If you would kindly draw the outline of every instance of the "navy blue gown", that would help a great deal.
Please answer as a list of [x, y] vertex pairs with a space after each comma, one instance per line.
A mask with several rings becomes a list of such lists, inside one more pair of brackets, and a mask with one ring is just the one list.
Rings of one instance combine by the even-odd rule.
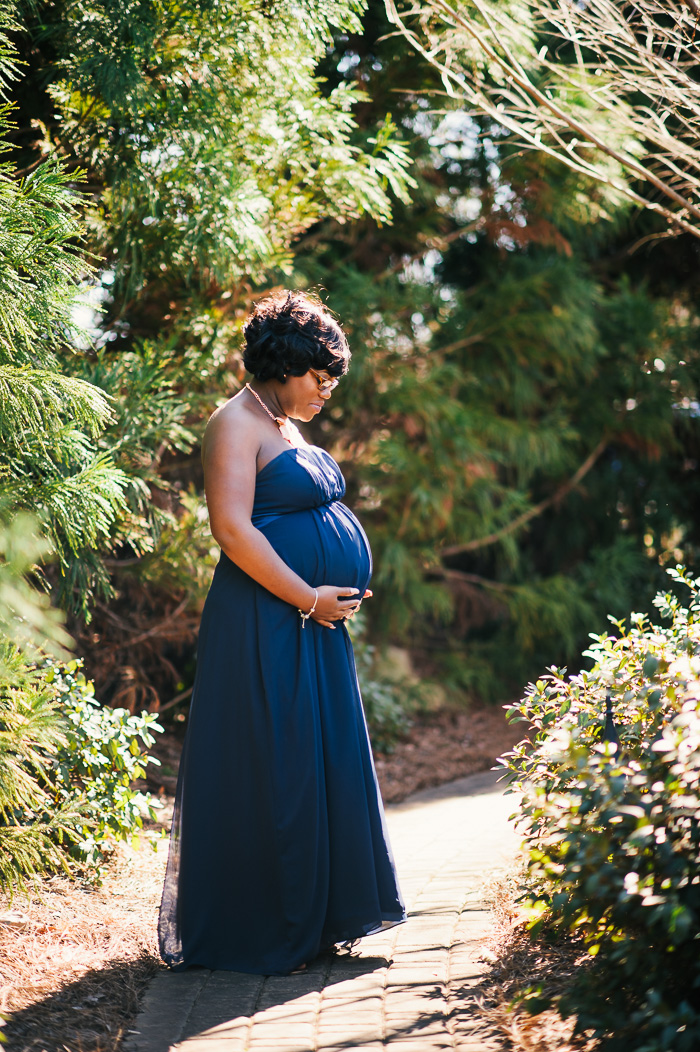
[[[308, 619], [304, 628], [297, 610], [259, 585], [222, 553], [204, 608], [199, 639], [197, 673], [178, 782], [169, 856], [159, 922], [160, 955], [174, 969], [198, 966], [262, 974], [286, 974], [335, 943], [367, 935], [406, 918], [386, 832], [348, 632], [341, 622], [333, 631]], [[346, 489], [342, 475], [333, 458], [319, 447], [288, 448], [265, 466], [257, 475], [253, 521], [287, 564], [311, 585], [334, 584], [365, 589], [372, 573], [369, 543], [357, 519], [340, 501]]]

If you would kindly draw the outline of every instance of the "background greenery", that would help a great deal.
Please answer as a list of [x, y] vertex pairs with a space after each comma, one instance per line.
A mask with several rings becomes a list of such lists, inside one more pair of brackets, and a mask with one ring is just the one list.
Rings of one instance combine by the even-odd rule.
[[[348, 477], [348, 501], [369, 529], [377, 571], [360, 664], [373, 683], [364, 647], [407, 646], [420, 674], [438, 679], [451, 699], [475, 694], [493, 702], [514, 696], [543, 664], [578, 663], [588, 632], [630, 609], [649, 610], [667, 563], [696, 564], [698, 538], [698, 242], [688, 234], [669, 239], [654, 212], [636, 212], [615, 189], [538, 151], [522, 152], [492, 119], [447, 94], [438, 70], [394, 33], [378, 0], [265, 4], [245, 0], [16, 0], [1, 15], [4, 166], [0, 172], [0, 495], [4, 632], [29, 669], [36, 642], [65, 648], [73, 638], [100, 700], [133, 713], [189, 696], [199, 615], [216, 554], [206, 523], [198, 445], [207, 415], [242, 385], [241, 327], [253, 301], [279, 285], [318, 288], [347, 329], [354, 352], [352, 371], [307, 437], [331, 449]], [[401, 688], [367, 687], [376, 704], [375, 728], [400, 726]], [[14, 675], [6, 663], [3, 698], [14, 699]]]

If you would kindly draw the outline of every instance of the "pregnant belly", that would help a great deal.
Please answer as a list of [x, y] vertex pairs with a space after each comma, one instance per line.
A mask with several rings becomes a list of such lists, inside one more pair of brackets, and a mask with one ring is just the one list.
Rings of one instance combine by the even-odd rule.
[[372, 562], [368, 540], [358, 520], [346, 506], [337, 501], [321, 507], [285, 514], [259, 527], [283, 561], [312, 586], [327, 584], [365, 589], [371, 576]]

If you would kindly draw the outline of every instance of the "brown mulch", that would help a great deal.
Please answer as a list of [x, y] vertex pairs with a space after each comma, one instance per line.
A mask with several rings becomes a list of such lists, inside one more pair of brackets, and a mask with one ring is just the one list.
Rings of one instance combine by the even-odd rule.
[[592, 962], [581, 941], [563, 937], [533, 940], [528, 933], [525, 917], [517, 901], [520, 891], [520, 881], [516, 873], [492, 881], [490, 890], [491, 906], [496, 922], [490, 941], [490, 950], [483, 955], [491, 965], [490, 973], [469, 993], [479, 1005], [479, 1015], [501, 1039], [503, 1049], [518, 1052], [593, 1052], [598, 1046], [591, 1034], [575, 1034], [575, 1017], [563, 1019], [553, 1006], [539, 1011], [527, 1011], [526, 997], [532, 995], [540, 999], [551, 1000], [564, 993], [577, 972]]
[[399, 802], [412, 793], [492, 768], [497, 757], [511, 748], [524, 737], [522, 724], [509, 725], [501, 707], [475, 706], [467, 710], [459, 708], [418, 715], [406, 740], [399, 742], [391, 754], [377, 754], [375, 758], [377, 773], [385, 803]]
[[[156, 921], [167, 851], [162, 833], [171, 812], [182, 735], [172, 732], [159, 736], [155, 751], [163, 766], [150, 768], [149, 784], [165, 804], [158, 826], [148, 831], [138, 847], [121, 846], [100, 887], [83, 886], [59, 876], [45, 882], [30, 902], [17, 897], [12, 905], [0, 899], [0, 918], [11, 909], [25, 915], [22, 927], [0, 927], [0, 1013], [11, 1016], [2, 1030], [13, 1052], [117, 1052], [137, 1012], [139, 1001], [149, 980], [161, 966], [156, 949]], [[508, 726], [502, 708], [475, 707], [469, 710], [442, 711], [417, 715], [411, 733], [390, 753], [376, 756], [378, 775], [385, 801], [394, 803], [419, 790], [492, 767], [497, 757], [522, 737], [522, 729]]]
[[[10, 1017], [2, 1029], [12, 1052], [116, 1052], [137, 1011], [141, 996], [150, 978], [160, 966], [156, 952], [155, 927], [167, 852], [166, 842], [155, 830], [142, 838], [138, 848], [121, 845], [100, 888], [78, 883], [59, 875], [43, 882], [30, 901], [17, 895], [11, 905], [0, 899], [0, 1014]], [[1, 922], [11, 911], [18, 926], [8, 927]]]

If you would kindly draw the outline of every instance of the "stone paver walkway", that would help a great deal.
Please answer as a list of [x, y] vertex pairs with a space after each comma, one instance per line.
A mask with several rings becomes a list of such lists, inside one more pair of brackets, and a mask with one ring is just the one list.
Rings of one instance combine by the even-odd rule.
[[489, 967], [480, 960], [485, 936], [492, 924], [483, 893], [486, 878], [509, 867], [520, 843], [507, 818], [515, 808], [513, 796], [505, 796], [492, 771], [427, 791], [386, 810], [399, 877], [409, 913], [408, 923], [362, 940], [351, 954], [318, 959], [305, 973], [286, 977], [265, 977], [202, 969], [183, 973], [159, 972], [147, 992], [143, 1008], [124, 1046], [125, 1052], [335, 1052], [380, 1052], [435, 1052], [442, 1049], [481, 1052], [499, 1047], [480, 1022], [471, 992]]

